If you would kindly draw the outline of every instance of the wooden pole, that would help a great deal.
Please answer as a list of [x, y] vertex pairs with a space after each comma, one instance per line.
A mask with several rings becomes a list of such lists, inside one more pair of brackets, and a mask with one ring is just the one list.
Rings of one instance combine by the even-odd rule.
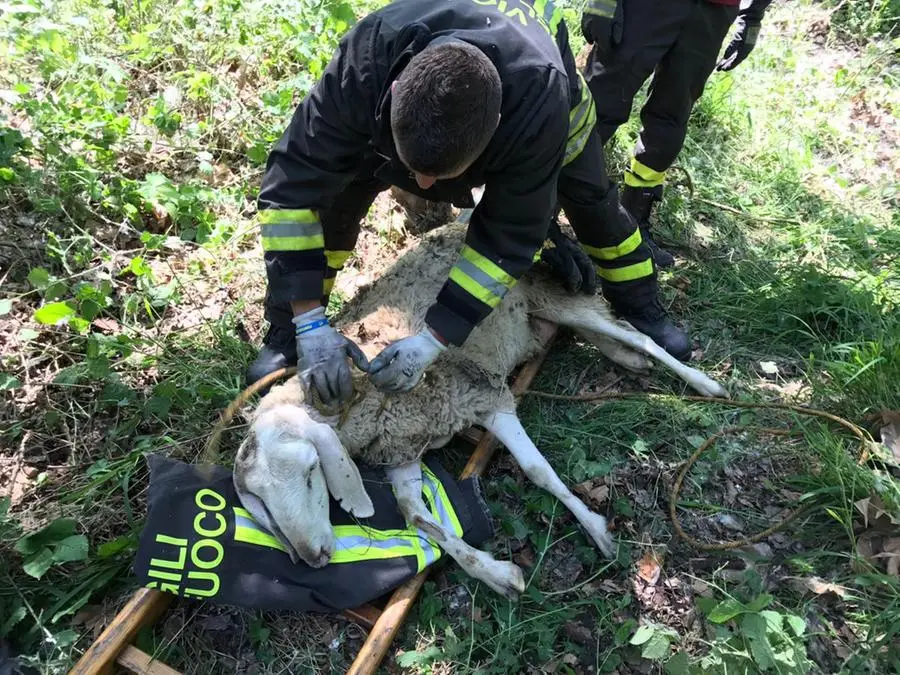
[[[410, 610], [430, 571], [427, 569], [395, 590], [348, 671], [348, 675], [372, 675], [383, 660], [393, 640]], [[527, 389], [539, 370], [557, 332], [557, 325], [541, 320], [535, 320], [537, 333], [542, 345], [540, 352], [522, 367], [511, 389], [515, 395], [521, 395]], [[483, 473], [499, 443], [491, 433], [484, 432], [467, 464], [460, 475], [463, 479]]]
[[71, 670], [69, 675], [111, 675], [120, 653], [131, 644], [139, 630], [145, 626], [152, 625], [174, 599], [174, 595], [153, 589], [142, 588], [138, 590]]

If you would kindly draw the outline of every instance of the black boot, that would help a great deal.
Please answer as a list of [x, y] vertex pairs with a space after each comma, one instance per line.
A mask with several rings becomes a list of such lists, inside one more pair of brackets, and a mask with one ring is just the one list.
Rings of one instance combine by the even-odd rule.
[[246, 383], [248, 387], [266, 375], [282, 368], [297, 365], [296, 340], [292, 326], [288, 328], [272, 325], [264, 339], [264, 343], [257, 357], [249, 367], [246, 374]]
[[659, 247], [651, 237], [650, 226], [650, 217], [654, 204], [662, 199], [662, 185], [651, 188], [641, 188], [625, 186], [621, 196], [621, 203], [632, 215], [638, 223], [644, 240], [650, 248], [656, 266], [660, 268], [668, 268], [674, 265], [675, 260], [671, 253]]
[[267, 292], [265, 300], [265, 317], [271, 326], [263, 340], [263, 346], [254, 362], [249, 367], [246, 374], [247, 387], [270, 373], [285, 367], [296, 366], [298, 360], [296, 350], [296, 338], [292, 321], [293, 313], [288, 305], [281, 305], [273, 302]]
[[655, 276], [630, 282], [616, 283], [604, 282], [603, 291], [616, 313], [640, 332], [648, 336], [675, 358], [685, 362], [690, 360], [692, 352], [690, 336], [672, 321], [660, 302], [657, 295], [658, 288]]

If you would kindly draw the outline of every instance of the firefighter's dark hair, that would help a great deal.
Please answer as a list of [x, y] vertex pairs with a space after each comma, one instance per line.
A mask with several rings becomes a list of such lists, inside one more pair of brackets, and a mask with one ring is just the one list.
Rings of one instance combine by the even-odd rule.
[[490, 59], [479, 49], [464, 42], [458, 41], [428, 47], [412, 58], [397, 80], [392, 94], [391, 123], [395, 144], [401, 159], [409, 169], [427, 176], [445, 176], [465, 168], [479, 156], [487, 146], [497, 126], [501, 108], [502, 90], [499, 74]]

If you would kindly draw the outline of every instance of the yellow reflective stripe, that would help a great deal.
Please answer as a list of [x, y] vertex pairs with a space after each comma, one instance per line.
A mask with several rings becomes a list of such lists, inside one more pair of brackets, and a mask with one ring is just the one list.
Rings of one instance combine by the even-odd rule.
[[318, 218], [312, 210], [306, 209], [266, 209], [259, 212], [258, 219], [261, 224], [290, 223], [318, 223]]
[[646, 277], [652, 275], [654, 270], [652, 260], [649, 259], [642, 262], [618, 268], [605, 268], [597, 266], [596, 269], [599, 276], [607, 281], [618, 282], [630, 281]]
[[477, 282], [461, 271], [458, 267], [454, 267], [449, 274], [449, 278], [460, 286], [468, 293], [491, 308], [495, 308], [500, 303], [502, 299], [483, 287]]
[[301, 251], [322, 249], [324, 246], [324, 238], [322, 234], [317, 235], [297, 237], [262, 237], [262, 246], [264, 251]]
[[602, 260], [613, 260], [626, 255], [636, 250], [641, 245], [642, 239], [639, 227], [635, 232], [618, 245], [607, 247], [595, 247], [583, 244], [582, 247], [590, 256]]
[[561, 9], [554, 9], [549, 24], [551, 35], [555, 37], [560, 23], [563, 21], [563, 14]]
[[326, 250], [325, 254], [328, 267], [335, 269], [341, 269], [351, 255], [353, 251], [338, 251]]
[[275, 549], [285, 552], [287, 549], [272, 535], [259, 529], [236, 525], [234, 536], [235, 541], [257, 545]]
[[613, 17], [617, 4], [616, 0], [591, 0], [584, 8], [584, 13], [605, 17]]
[[461, 252], [461, 256], [473, 264], [486, 274], [492, 279], [502, 284], [508, 288], [512, 287], [517, 282], [514, 278], [490, 260], [469, 246], [464, 246]]
[[460, 522], [450, 499], [443, 485], [434, 473], [423, 462], [422, 466], [423, 472], [437, 487], [438, 492], [437, 496], [441, 501], [444, 508], [450, 518], [453, 529], [457, 536], [462, 537], [463, 533], [463, 528]]
[[533, 256], [532, 261], [534, 263], [538, 262], [541, 258], [543, 248], [539, 248], [535, 253]]
[[233, 510], [236, 516], [237, 516], [253, 520], [253, 516], [245, 509], [241, 507], [233, 507]]
[[630, 169], [625, 172], [625, 184], [632, 187], [655, 187], [663, 183], [666, 175], [666, 171], [657, 171], [643, 164], [636, 159], [632, 158]]
[[570, 124], [574, 123], [575, 128], [570, 128], [563, 164], [565, 166], [581, 154], [596, 124], [596, 111], [594, 102], [583, 77], [579, 72], [581, 100], [575, 108], [570, 111]]

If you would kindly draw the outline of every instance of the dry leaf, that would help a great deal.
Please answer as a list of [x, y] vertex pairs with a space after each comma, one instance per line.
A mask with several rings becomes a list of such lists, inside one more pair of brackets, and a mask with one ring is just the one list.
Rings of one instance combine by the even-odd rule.
[[650, 585], [655, 585], [659, 580], [661, 573], [661, 558], [653, 551], [649, 551], [637, 562], [637, 570], [638, 576]]
[[889, 529], [891, 525], [900, 525], [900, 516], [891, 513], [885, 506], [880, 497], [877, 496], [873, 497], [868, 497], [857, 501], [854, 505], [863, 517], [863, 524], [866, 529], [873, 528], [880, 528]]
[[840, 585], [828, 582], [819, 577], [815, 576], [801, 580], [805, 588], [818, 595], [822, 595], [828, 593], [833, 593], [844, 599], [848, 593], [848, 589]]
[[100, 317], [93, 320], [92, 325], [103, 333], [112, 334], [116, 334], [122, 331], [121, 325], [114, 319], [106, 317]]
[[887, 537], [875, 530], [869, 530], [857, 539], [857, 554], [864, 558], [877, 567], [883, 565], [888, 575], [900, 576], [900, 537]]
[[880, 430], [881, 440], [882, 445], [887, 449], [888, 456], [893, 458], [896, 463], [900, 465], [900, 411], [885, 411], [881, 415], [884, 425]]
[[573, 654], [567, 654], [563, 656], [562, 661], [564, 664], [572, 666], [579, 663], [578, 657]]

